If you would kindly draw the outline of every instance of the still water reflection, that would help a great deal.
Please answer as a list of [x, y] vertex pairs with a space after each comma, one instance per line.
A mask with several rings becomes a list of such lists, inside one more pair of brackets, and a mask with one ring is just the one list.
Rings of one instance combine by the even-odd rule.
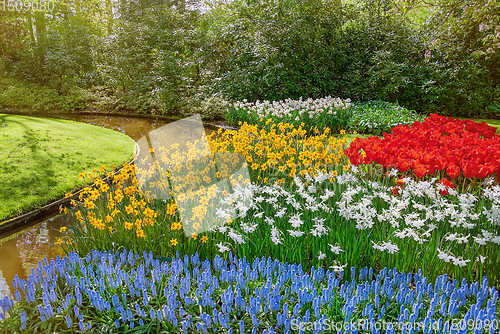
[[[12, 284], [13, 279], [16, 274], [22, 279], [26, 279], [31, 272], [31, 268], [35, 267], [45, 256], [49, 260], [55, 258], [58, 254], [62, 257], [64, 253], [61, 247], [55, 243], [60, 235], [59, 228], [71, 224], [71, 219], [69, 215], [58, 215], [0, 240], [0, 298], [7, 295], [13, 296], [14, 290]], [[24, 113], [23, 115], [38, 117], [46, 117], [71, 120], [108, 128], [125, 134], [137, 141], [151, 131], [173, 122], [176, 120], [155, 118], [146, 118], [134, 116], [101, 115], [91, 114], [58, 114], [38, 113], [28, 114]], [[216, 128], [205, 125], [206, 134], [210, 133]]]
[[69, 215], [58, 215], [13, 235], [0, 240], [0, 296], [8, 295], [12, 298], [14, 290], [13, 291], [12, 282], [16, 273], [22, 279], [26, 279], [31, 272], [31, 268], [38, 266], [38, 261], [43, 261], [44, 256], [48, 259], [55, 258], [58, 254], [62, 257], [64, 253], [61, 247], [55, 243], [57, 238], [61, 236], [58, 228], [70, 224], [70, 219]]

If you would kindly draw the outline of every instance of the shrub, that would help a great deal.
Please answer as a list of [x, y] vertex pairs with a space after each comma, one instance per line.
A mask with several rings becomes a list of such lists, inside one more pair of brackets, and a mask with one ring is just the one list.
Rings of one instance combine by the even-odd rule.
[[47, 86], [43, 86], [33, 83], [22, 82], [12, 79], [2, 79], [0, 83], [0, 107], [8, 110], [17, 111], [59, 111], [57, 110], [68, 111], [81, 110], [86, 108], [88, 104], [88, 99], [86, 91], [77, 87], [68, 87], [65, 92], [61, 92], [56, 89]]
[[182, 108], [180, 112], [182, 116], [186, 117], [191, 116], [195, 114], [199, 114], [203, 120], [213, 121], [216, 120], [224, 120], [228, 112], [230, 104], [221, 94], [213, 94], [207, 97], [204, 96], [204, 94], [198, 94], [197, 96], [187, 99], [186, 103]]
[[351, 115], [348, 122], [347, 127], [348, 129], [363, 133], [371, 133], [377, 135], [390, 131], [390, 129], [398, 125], [412, 124], [413, 122], [423, 120], [423, 116], [418, 115], [416, 112], [412, 111], [393, 103], [378, 101], [369, 101], [364, 103], [353, 103], [351, 106], [349, 111]]

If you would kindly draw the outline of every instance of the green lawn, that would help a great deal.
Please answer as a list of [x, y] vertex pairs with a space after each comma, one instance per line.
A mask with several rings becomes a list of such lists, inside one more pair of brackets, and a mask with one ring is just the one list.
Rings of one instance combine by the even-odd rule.
[[83, 180], [79, 180], [79, 173], [86, 171], [90, 172], [95, 168], [99, 169], [103, 165], [107, 165], [108, 171], [112, 164], [120, 165], [132, 157], [134, 142], [131, 138], [121, 133], [95, 126], [71, 121], [13, 115], [0, 114], [0, 222], [29, 211], [63, 197], [65, 193], [72, 191], [83, 185]]

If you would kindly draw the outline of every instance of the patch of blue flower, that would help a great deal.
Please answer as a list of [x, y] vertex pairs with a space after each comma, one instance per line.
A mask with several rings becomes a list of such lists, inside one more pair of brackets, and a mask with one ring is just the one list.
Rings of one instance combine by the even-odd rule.
[[46, 257], [25, 281], [15, 277], [14, 282], [16, 303], [7, 296], [0, 300], [1, 320], [16, 307], [20, 318], [20, 328], [25, 331], [28, 319], [36, 317], [42, 322], [59, 322], [72, 331], [79, 332], [111, 327], [113, 332], [120, 333], [139, 327], [146, 332], [191, 333], [261, 333], [265, 334], [280, 333], [424, 333], [498, 333], [499, 312], [497, 311], [498, 293], [494, 287], [489, 288], [487, 279], [472, 283], [452, 281], [444, 274], [433, 284], [420, 274], [406, 274], [385, 268], [378, 273], [365, 267], [358, 273], [351, 267], [351, 281], [344, 280], [343, 274], [314, 267], [306, 274], [300, 265], [283, 263], [269, 258], [255, 259], [252, 263], [229, 254], [226, 261], [218, 255], [211, 261], [200, 261], [198, 254], [161, 261], [154, 258], [152, 253], [140, 255], [124, 251], [115, 253], [93, 251], [84, 258], [72, 253], [62, 259], [58, 257], [49, 264]]

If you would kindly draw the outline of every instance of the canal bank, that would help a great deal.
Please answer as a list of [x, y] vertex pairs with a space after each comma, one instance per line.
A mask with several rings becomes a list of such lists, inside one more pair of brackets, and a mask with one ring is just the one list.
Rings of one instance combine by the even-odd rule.
[[[61, 235], [59, 229], [72, 223], [69, 216], [65, 214], [59, 214], [59, 205], [68, 205], [70, 198], [57, 201], [44, 207], [14, 219], [9, 228], [2, 231], [0, 235], [0, 294], [13, 294], [12, 281], [15, 275], [25, 279], [43, 257], [49, 258], [64, 255], [60, 246], [56, 244], [57, 240]], [[123, 115], [84, 113], [80, 114], [22, 113], [24, 116], [53, 118], [70, 120], [103, 127], [126, 134], [136, 142], [148, 133], [165, 125], [178, 120], [170, 118], [156, 118], [139, 115]], [[207, 135], [219, 127], [229, 129], [235, 129], [219, 122], [205, 125]]]

